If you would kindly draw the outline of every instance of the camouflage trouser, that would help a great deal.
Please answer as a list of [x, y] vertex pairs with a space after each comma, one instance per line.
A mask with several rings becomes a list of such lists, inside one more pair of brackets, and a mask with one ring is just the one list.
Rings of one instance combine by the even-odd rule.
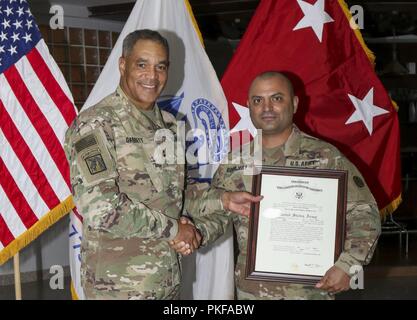
[[288, 290], [284, 290], [282, 295], [275, 294], [271, 294], [265, 291], [261, 291], [257, 294], [246, 292], [241, 290], [237, 287], [237, 299], [240, 300], [334, 300], [334, 296], [329, 295], [328, 293], [320, 290], [314, 289], [304, 289]]
[[111, 291], [89, 290], [86, 288], [84, 288], [85, 299], [90, 300], [153, 300], [157, 299], [166, 300], [179, 300], [179, 286], [177, 286], [168, 291], [167, 289], [166, 295], [162, 297], [156, 297], [154, 292], [148, 292], [126, 291]]

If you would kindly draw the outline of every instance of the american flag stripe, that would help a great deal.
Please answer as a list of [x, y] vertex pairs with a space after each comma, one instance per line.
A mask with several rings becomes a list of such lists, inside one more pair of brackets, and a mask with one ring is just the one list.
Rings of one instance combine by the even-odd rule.
[[27, 58], [32, 66], [36, 74], [51, 98], [55, 104], [57, 108], [61, 113], [69, 127], [76, 115], [73, 107], [73, 103], [69, 100], [67, 95], [64, 92], [45, 62], [38, 50], [34, 48], [27, 54]]
[[25, 83], [21, 77], [15, 66], [11, 66], [4, 74], [13, 92], [23, 109], [24, 109], [32, 124], [38, 133], [52, 158], [56, 164], [62, 176], [69, 182], [69, 166], [65, 156], [63, 148], [61, 147], [61, 143], [57, 138], [52, 128], [34, 100]]
[[0, 171], [3, 173], [0, 176], [0, 184], [4, 191], [6, 196], [10, 199], [15, 199], [12, 204], [21, 220], [26, 228], [30, 228], [32, 225], [38, 221], [38, 219], [22, 192], [17, 185], [10, 172], [4, 163], [2, 158], [0, 158]]
[[0, 212], [0, 250], [2, 249], [14, 240], [14, 238], [7, 225], [4, 219], [2, 217], [5, 215]]
[[[28, 170], [24, 168], [22, 163], [17, 157], [6, 140], [4, 143], [6, 157], [3, 158], [4, 165], [7, 167], [17, 186], [22, 192], [27, 200], [32, 210], [38, 219], [42, 216], [43, 213], [50, 210], [46, 202], [49, 201], [52, 205], [52, 201], [56, 202], [59, 201], [56, 197], [54, 198], [46, 194], [45, 189], [35, 186], [30, 176], [34, 177], [34, 181], [38, 180], [38, 176], [39, 172], [31, 165]], [[46, 195], [46, 199], [39, 197], [38, 192], [40, 191], [44, 197]], [[49, 183], [44, 179], [45, 184]], [[23, 162], [27, 162], [25, 158]], [[43, 175], [41, 171], [39, 175]]]
[[[7, 168], [8, 168], [16, 183], [28, 199], [36, 199], [40, 197], [43, 201], [36, 201], [38, 202], [29, 201], [32, 205], [39, 202], [38, 208], [32, 208], [38, 217], [58, 205], [60, 201], [54, 191], [40, 166], [33, 156], [27, 145], [14, 125], [5, 110], [0, 117], [1, 126], [9, 129], [2, 131], [6, 139], [3, 143], [5, 150], [3, 160]], [[41, 202], [45, 205], [40, 205]]]
[[17, 238], [21, 234], [27, 229], [18, 215], [15, 209], [0, 184], [0, 200], [2, 205], [1, 210], [2, 217], [4, 220], [13, 238]]
[[41, 39], [35, 48], [37, 49], [41, 57], [47, 65], [49, 69], [53, 76], [60, 86], [60, 88], [66, 95], [72, 104], [70, 109], [70, 106], [65, 110], [61, 109], [64, 113], [68, 113], [73, 114], [74, 118], [76, 117], [76, 113], [77, 111], [75, 106], [73, 103], [73, 99], [72, 94], [60, 69], [51, 56], [47, 46], [43, 39]]
[[57, 137], [64, 137], [67, 129], [68, 125], [62, 114], [51, 97], [49, 93], [45, 88], [43, 83], [39, 79], [37, 75], [26, 57], [24, 57], [15, 64], [16, 68], [19, 72], [21, 76], [24, 75], [25, 83], [34, 100], [45, 117], [49, 123], [57, 124], [52, 128], [54, 132]]
[[[35, 177], [41, 174], [46, 175], [47, 179], [58, 197], [61, 201], [67, 197], [70, 191], [67, 181], [63, 178], [56, 165], [51, 158], [47, 150], [38, 134], [32, 125], [26, 114], [13, 94], [10, 87], [10, 93], [6, 96], [0, 94], [0, 98], [4, 101], [3, 105], [0, 101], [0, 110], [2, 110], [0, 117], [0, 128], [2, 128], [4, 134], [8, 136], [8, 140], [11, 145], [16, 144], [16, 140], [20, 142], [13, 148], [19, 158], [26, 163], [25, 167], [27, 172], [33, 172]], [[2, 75], [0, 77], [0, 86], [4, 87], [8, 89], [9, 85]], [[38, 176], [37, 180], [40, 184], [34, 182], [38, 187], [43, 188], [44, 183]], [[12, 121], [11, 114], [16, 115]], [[28, 165], [32, 165], [31, 169]]]

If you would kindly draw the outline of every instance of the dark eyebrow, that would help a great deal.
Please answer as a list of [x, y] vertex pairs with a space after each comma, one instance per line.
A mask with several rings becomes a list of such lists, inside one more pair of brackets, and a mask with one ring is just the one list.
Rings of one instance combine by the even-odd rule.
[[270, 96], [275, 96], [280, 95], [281, 96], [285, 96], [285, 94], [281, 92], [278, 92], [273, 94]]
[[[144, 62], [148, 63], [147, 62], [150, 60], [142, 58], [138, 58], [136, 61], [136, 63]], [[163, 61], [160, 61], [156, 64], [160, 65], [158, 64], [163, 64], [168, 66], [169, 64], [170, 63], [166, 60], [161, 60]]]
[[136, 63], [143, 62], [148, 62], [148, 60], [147, 59], [139, 58], [136, 60]]
[[[277, 93], [273, 93], [271, 96], [270, 94], [270, 97], [279, 96], [285, 96], [285, 94], [281, 92], [276, 92]], [[260, 98], [264, 98], [262, 96], [254, 95], [255, 96], [251, 96], [250, 99]]]

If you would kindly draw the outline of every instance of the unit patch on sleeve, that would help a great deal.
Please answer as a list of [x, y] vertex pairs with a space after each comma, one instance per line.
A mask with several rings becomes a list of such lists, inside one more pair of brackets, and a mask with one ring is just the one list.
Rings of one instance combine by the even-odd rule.
[[101, 154], [95, 154], [97, 155], [90, 156], [85, 159], [85, 161], [89, 170], [92, 176], [93, 175], [94, 175], [102, 172], [107, 170], [104, 160]]
[[117, 173], [115, 164], [106, 145], [107, 140], [104, 132], [101, 128], [97, 128], [86, 135], [79, 138], [80, 139], [73, 144], [77, 154], [76, 159], [77, 165], [84, 181], [84, 186], [92, 186], [104, 180], [116, 177]]

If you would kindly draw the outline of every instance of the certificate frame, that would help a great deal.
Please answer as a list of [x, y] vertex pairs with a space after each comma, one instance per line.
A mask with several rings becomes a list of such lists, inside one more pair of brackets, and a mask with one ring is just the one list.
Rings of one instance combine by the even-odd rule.
[[[264, 175], [280, 176], [280, 179], [311, 178], [324, 179], [334, 179], [337, 184], [337, 199], [332, 200], [337, 202], [330, 207], [336, 208], [335, 216], [335, 223], [332, 227], [335, 235], [334, 242], [333, 264], [342, 253], [345, 236], [345, 226], [347, 195], [347, 171], [341, 170], [316, 169], [293, 167], [261, 166], [257, 168], [258, 174], [254, 175], [252, 183], [252, 192], [254, 196], [262, 195], [262, 183]], [[251, 212], [249, 219], [249, 225], [247, 249], [246, 276], [246, 280], [269, 281], [275, 281], [289, 283], [295, 283], [307, 285], [314, 285], [321, 279], [324, 274], [317, 275], [317, 274], [291, 272], [280, 270], [280, 268], [266, 271], [256, 267], [257, 257], [257, 249], [260, 214], [260, 207], [263, 200], [257, 203], [252, 203]], [[273, 258], [274, 259], [279, 259], [279, 255]], [[327, 256], [332, 253], [327, 251]]]

